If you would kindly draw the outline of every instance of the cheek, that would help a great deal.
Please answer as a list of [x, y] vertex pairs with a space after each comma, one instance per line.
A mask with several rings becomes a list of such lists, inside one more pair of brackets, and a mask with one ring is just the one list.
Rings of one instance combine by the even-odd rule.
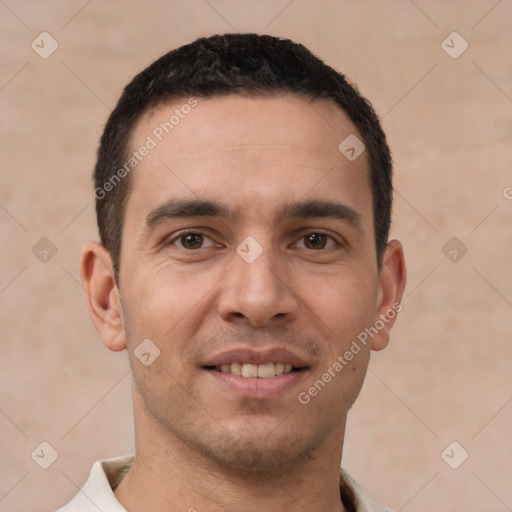
[[184, 318], [194, 310], [194, 304], [199, 302], [204, 291], [199, 289], [193, 277], [175, 275], [169, 268], [154, 268], [145, 273], [137, 272], [138, 280], [129, 284], [130, 292], [128, 307], [128, 314], [136, 330], [148, 337], [152, 336], [156, 339], [166, 338], [176, 329], [180, 328]]
[[191, 391], [185, 375], [186, 369], [181, 354], [193, 334], [192, 328], [196, 324], [193, 320], [194, 306], [200, 299], [201, 295], [193, 286], [188, 287], [181, 281], [162, 269], [153, 270], [151, 274], [136, 273], [138, 280], [132, 280], [128, 285], [129, 291], [124, 295], [123, 308], [126, 320], [125, 326], [128, 349], [136, 389], [149, 410], [162, 419], [166, 418], [171, 410], [178, 410], [184, 405], [187, 394]]
[[[325, 359], [314, 375], [315, 388], [322, 387], [321, 380], [329, 389], [320, 401], [327, 408], [333, 403], [339, 403], [340, 407], [338, 411], [348, 410], [355, 400], [359, 393], [366, 373], [370, 355], [370, 343], [364, 337], [365, 329], [372, 325], [376, 309], [376, 299], [377, 287], [375, 278], [370, 272], [342, 275], [336, 280], [332, 280], [324, 290], [326, 297], [324, 304], [323, 319], [330, 329]], [[337, 414], [335, 409], [332, 414]]]
[[310, 284], [303, 287], [303, 294], [304, 300], [309, 308], [324, 326], [323, 331], [327, 339], [332, 340], [329, 344], [329, 352], [331, 357], [339, 355], [365, 328], [372, 324], [376, 310], [377, 288], [376, 278], [369, 272], [358, 272], [348, 268], [340, 268], [338, 273], [334, 273], [327, 279], [316, 279], [314, 285]]
[[132, 354], [142, 340], [149, 339], [160, 349], [159, 362], [165, 361], [165, 366], [177, 376], [184, 375], [194, 344], [190, 342], [197, 334], [203, 325], [207, 316], [211, 313], [213, 293], [216, 285], [222, 277], [222, 272], [202, 272], [197, 270], [184, 272], [178, 271], [167, 263], [152, 268], [151, 272], [141, 273], [135, 273], [138, 277], [136, 282], [129, 283], [129, 296], [125, 297], [126, 304], [122, 306], [126, 313], [127, 346]]

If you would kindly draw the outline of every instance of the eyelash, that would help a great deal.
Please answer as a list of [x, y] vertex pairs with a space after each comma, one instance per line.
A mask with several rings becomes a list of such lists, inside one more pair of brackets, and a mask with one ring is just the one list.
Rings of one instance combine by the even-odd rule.
[[[176, 241], [181, 241], [181, 239], [188, 235], [200, 235], [213, 241], [210, 237], [203, 232], [202, 231], [194, 230], [195, 231], [190, 230], [189, 231], [185, 231], [181, 232], [169, 241], [169, 245], [174, 245], [175, 240]], [[187, 249], [183, 247], [180, 247], [183, 249], [188, 251], [192, 251], [195, 249]], [[203, 250], [204, 247], [199, 248]]]
[[331, 235], [321, 230], [313, 230], [306, 232], [302, 233], [298, 240], [303, 241], [307, 237], [311, 235], [321, 235], [327, 237], [326, 245], [328, 245], [330, 240], [334, 244], [330, 247], [323, 247], [319, 249], [310, 249], [306, 247], [300, 249], [306, 249], [314, 252], [318, 252], [325, 251], [331, 249], [335, 247], [340, 247], [342, 244]]
[[[187, 231], [183, 231], [178, 234], [171, 239], [168, 243], [168, 245], [175, 245], [174, 241], [175, 242], [180, 240], [184, 237], [188, 235], [200, 235], [213, 241], [208, 235], [203, 232], [199, 230], [189, 230]], [[314, 230], [303, 233], [299, 238], [299, 240], [303, 240], [306, 237], [313, 234], [322, 235], [326, 237], [334, 243], [335, 245], [340, 247], [344, 245], [337, 240], [331, 235], [323, 231], [319, 230]], [[184, 247], [178, 246], [183, 249], [191, 252], [196, 251], [200, 249], [204, 249], [204, 247], [200, 247], [199, 249], [188, 249]], [[316, 251], [327, 250], [333, 247], [327, 247], [329, 248], [313, 249], [308, 249], [312, 251]]]

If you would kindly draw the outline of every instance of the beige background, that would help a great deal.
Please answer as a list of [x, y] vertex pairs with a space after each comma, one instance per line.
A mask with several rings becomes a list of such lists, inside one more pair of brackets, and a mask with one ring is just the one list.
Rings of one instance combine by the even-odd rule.
[[[512, 511], [512, 199], [512, 136], [512, 1], [406, 1], [203, 0], [154, 2], [116, 1], [71, 1], [49, 2], [0, 0], [0, 131], [1, 184], [0, 193], [0, 232], [2, 247], [0, 278], [1, 348], [0, 429], [0, 512], [51, 511], [74, 496], [95, 459], [125, 454], [133, 449], [129, 370], [126, 355], [109, 353], [101, 344], [86, 311], [76, 268], [82, 244], [96, 236], [90, 175], [101, 130], [123, 87], [136, 72], [170, 49], [204, 35], [233, 31], [251, 31], [285, 36], [297, 40], [356, 82], [381, 116], [394, 154], [397, 190], [393, 234], [405, 244], [409, 276], [404, 305], [389, 348], [373, 357], [363, 392], [351, 414], [343, 464], [377, 502], [403, 512]], [[35, 463], [30, 454], [45, 440], [58, 452], [58, 459], [45, 471]], [[48, 31], [60, 46], [48, 59], [42, 59], [30, 46], [42, 31]], [[458, 470], [449, 467], [440, 454], [454, 440], [470, 454]], [[455, 30], [470, 44], [456, 60], [443, 51], [442, 41]], [[31, 250], [42, 237], [50, 238], [58, 252], [44, 264]], [[455, 264], [441, 250], [454, 235], [469, 249]], [[456, 447], [447, 460], [459, 462], [463, 448]], [[456, 51], [462, 47], [453, 37], [446, 42]]]

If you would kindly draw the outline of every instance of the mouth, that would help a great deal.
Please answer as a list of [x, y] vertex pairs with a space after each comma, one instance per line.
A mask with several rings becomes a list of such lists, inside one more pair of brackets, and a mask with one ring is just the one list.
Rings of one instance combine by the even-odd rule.
[[267, 399], [276, 398], [300, 385], [310, 370], [310, 366], [303, 359], [286, 349], [270, 349], [257, 351], [250, 349], [242, 348], [221, 353], [204, 362], [201, 367], [210, 377], [212, 383], [219, 386], [227, 392], [246, 399]]
[[238, 362], [234, 362], [230, 363], [226, 363], [219, 366], [206, 366], [205, 369], [222, 373], [230, 374], [244, 378], [250, 378], [267, 379], [289, 373], [305, 370], [308, 367], [296, 367], [290, 363], [280, 362], [269, 362], [261, 364], [254, 364]]

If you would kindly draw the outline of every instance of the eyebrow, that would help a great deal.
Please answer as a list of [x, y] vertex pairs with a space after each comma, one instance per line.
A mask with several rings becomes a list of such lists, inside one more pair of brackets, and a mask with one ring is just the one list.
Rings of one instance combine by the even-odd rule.
[[338, 202], [323, 200], [307, 200], [290, 203], [286, 203], [281, 207], [276, 216], [279, 218], [313, 218], [317, 217], [324, 218], [332, 218], [347, 221], [360, 229], [362, 226], [362, 215], [350, 206]]
[[207, 217], [220, 217], [227, 218], [233, 215], [231, 211], [226, 205], [213, 201], [194, 199], [190, 200], [182, 199], [170, 199], [160, 205], [147, 215], [145, 221], [145, 230], [151, 230], [159, 224], [169, 219], [176, 218]]
[[[160, 224], [170, 219], [177, 218], [212, 217], [221, 218], [235, 218], [238, 214], [228, 206], [216, 201], [193, 199], [169, 199], [150, 212], [146, 217], [143, 232], [147, 234]], [[305, 219], [310, 218], [332, 218], [347, 221], [359, 230], [362, 226], [362, 215], [350, 206], [338, 202], [322, 200], [303, 200], [305, 201], [290, 202], [286, 203], [276, 210], [274, 215], [277, 220], [297, 218]]]

